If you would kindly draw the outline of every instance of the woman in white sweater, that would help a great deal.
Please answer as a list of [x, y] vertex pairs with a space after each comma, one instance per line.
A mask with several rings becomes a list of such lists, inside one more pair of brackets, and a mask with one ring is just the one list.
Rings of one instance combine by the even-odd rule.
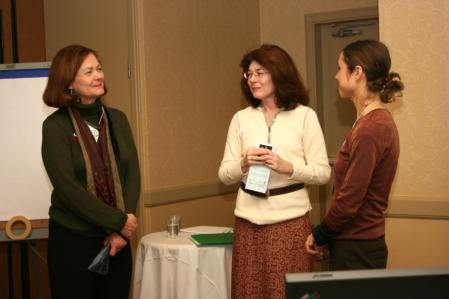
[[[311, 208], [309, 197], [304, 184], [325, 184], [331, 175], [323, 135], [315, 112], [308, 107], [308, 94], [293, 61], [286, 51], [275, 45], [264, 45], [244, 55], [240, 65], [244, 71], [241, 85], [242, 91], [250, 106], [236, 113], [230, 124], [223, 158], [219, 170], [220, 180], [225, 184], [241, 183], [236, 202], [235, 216], [232, 275], [232, 298], [285, 298], [284, 274], [288, 272], [305, 272], [311, 270], [311, 258], [305, 251], [303, 244], [310, 231], [309, 212]], [[246, 189], [249, 168], [253, 165], [264, 165], [271, 169], [267, 192], [263, 194]], [[275, 150], [257, 147], [260, 143], [273, 145]]]

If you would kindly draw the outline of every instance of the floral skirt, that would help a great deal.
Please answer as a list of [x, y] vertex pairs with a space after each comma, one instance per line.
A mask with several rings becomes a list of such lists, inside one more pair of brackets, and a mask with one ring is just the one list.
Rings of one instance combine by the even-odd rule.
[[241, 218], [236, 217], [235, 221], [232, 266], [232, 299], [285, 299], [285, 274], [288, 272], [307, 272], [311, 271], [312, 265], [312, 258], [305, 250], [304, 242], [311, 231], [309, 217], [308, 213], [301, 217], [279, 223], [267, 225], [257, 225]]

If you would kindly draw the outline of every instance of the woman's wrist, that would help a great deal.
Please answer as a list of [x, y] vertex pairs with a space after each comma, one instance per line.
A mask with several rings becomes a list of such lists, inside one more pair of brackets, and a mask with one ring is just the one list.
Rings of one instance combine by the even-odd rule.
[[248, 171], [249, 168], [248, 165], [245, 165], [244, 160], [243, 158], [240, 162], [240, 166], [242, 174], [245, 175]]
[[289, 162], [284, 160], [284, 165], [282, 169], [283, 170], [282, 173], [288, 175], [288, 176], [292, 176], [294, 172], [293, 164]]

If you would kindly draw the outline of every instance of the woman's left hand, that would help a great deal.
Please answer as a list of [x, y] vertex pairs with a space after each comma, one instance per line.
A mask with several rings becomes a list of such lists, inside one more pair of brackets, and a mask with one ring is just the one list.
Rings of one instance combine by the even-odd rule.
[[118, 234], [116, 233], [112, 233], [105, 239], [104, 244], [106, 244], [109, 242], [111, 246], [110, 254], [108, 255], [113, 256], [114, 256], [120, 251], [127, 245], [127, 241]]
[[293, 165], [289, 162], [280, 157], [278, 154], [272, 151], [267, 151], [267, 152], [263, 157], [266, 165], [272, 169], [273, 170], [281, 174], [286, 174], [291, 176], [293, 173]]

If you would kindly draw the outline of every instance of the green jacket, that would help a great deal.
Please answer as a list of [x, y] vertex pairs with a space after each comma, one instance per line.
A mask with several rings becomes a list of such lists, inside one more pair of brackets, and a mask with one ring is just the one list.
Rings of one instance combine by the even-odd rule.
[[[60, 108], [48, 117], [43, 124], [42, 155], [44, 164], [53, 187], [50, 210], [49, 211], [50, 219], [60, 225], [85, 235], [94, 236], [103, 236], [108, 232], [113, 231], [120, 232], [126, 222], [126, 213], [135, 213], [140, 192], [140, 173], [137, 153], [130, 126], [125, 114], [119, 110], [105, 107], [108, 116], [111, 136], [118, 170], [122, 186], [125, 208], [125, 212], [106, 204], [100, 199], [87, 191], [86, 170], [83, 155], [72, 125], [67, 108]], [[75, 104], [79, 109], [81, 116], [87, 120], [98, 120], [97, 109], [103, 104], [98, 99], [95, 104], [87, 105]]]

